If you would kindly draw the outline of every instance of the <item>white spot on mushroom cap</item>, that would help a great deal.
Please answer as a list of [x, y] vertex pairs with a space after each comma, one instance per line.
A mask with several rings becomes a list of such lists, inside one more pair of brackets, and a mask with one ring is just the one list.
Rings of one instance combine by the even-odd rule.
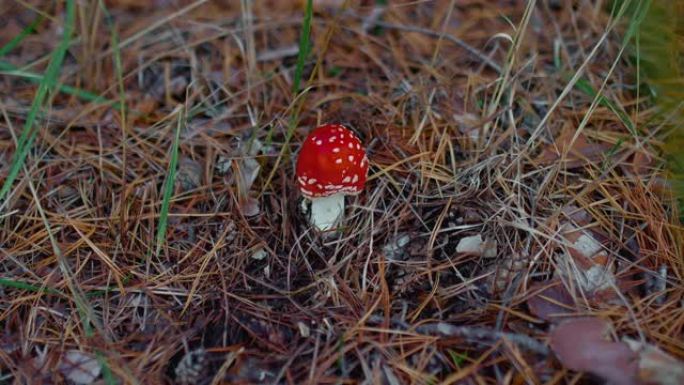
[[349, 183], [351, 181], [351, 177], [347, 176], [343, 178], [342, 182], [345, 183]]
[[322, 141], [321, 140], [318, 140], [315, 142], [317, 146], [318, 144], [319, 146], [322, 145]]
[[335, 163], [337, 164], [341, 164], [342, 163], [342, 159], [341, 158], [337, 158], [339, 159], [336, 159]]
[[348, 158], [350, 162], [353, 162], [354, 161], [354, 157], [353, 155], [349, 155]]
[[307, 183], [310, 185], [316, 183], [317, 179], [313, 178], [310, 178], [312, 179], [309, 179]]
[[337, 138], [336, 136], [332, 136], [329, 138], [329, 142], [331, 142], [331, 143], [335, 141]]
[[357, 182], [359, 178], [357, 174], [354, 174], [352, 179], [352, 183], [356, 183]]
[[340, 152], [340, 148], [336, 147], [332, 149], [333, 153], [337, 153]]

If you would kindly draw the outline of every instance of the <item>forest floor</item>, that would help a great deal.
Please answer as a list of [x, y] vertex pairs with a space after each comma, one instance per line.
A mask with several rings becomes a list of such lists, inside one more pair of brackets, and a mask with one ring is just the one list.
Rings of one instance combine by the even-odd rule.
[[[684, 267], [681, 225], [663, 146], [674, 121], [657, 109], [634, 48], [642, 2], [566, 1], [425, 0], [405, 2], [315, 0], [308, 18], [306, 1], [182, 1], [178, 0], [36, 1], [0, 1], [0, 216], [0, 383], [211, 384], [680, 384], [684, 379]], [[293, 171], [297, 150], [309, 131], [324, 122], [342, 123], [357, 133], [366, 147], [371, 169], [364, 193], [349, 198], [340, 229], [323, 235], [309, 226]]]

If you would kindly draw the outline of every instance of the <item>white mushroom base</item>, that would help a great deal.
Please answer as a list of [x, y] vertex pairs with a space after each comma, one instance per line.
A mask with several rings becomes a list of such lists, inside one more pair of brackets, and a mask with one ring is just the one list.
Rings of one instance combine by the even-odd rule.
[[311, 198], [310, 223], [320, 231], [327, 231], [333, 229], [344, 211], [345, 203], [345, 199], [343, 194], [336, 194], [324, 197]]

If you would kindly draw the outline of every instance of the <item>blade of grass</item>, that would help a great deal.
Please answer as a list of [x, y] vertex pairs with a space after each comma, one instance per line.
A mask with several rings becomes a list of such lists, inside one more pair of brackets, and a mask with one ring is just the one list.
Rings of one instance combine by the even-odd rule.
[[[311, 23], [313, 16], [313, 0], [307, 0], [301, 35], [300, 35], [298, 55], [293, 80], [292, 92], [294, 96], [294, 101], [296, 101], [300, 92], [301, 80], [305, 63], [311, 51], [311, 43], [310, 39]], [[286, 138], [286, 144], [291, 134], [290, 129], [293, 125], [293, 120], [296, 121], [297, 109], [295, 108], [290, 116], [288, 127], [288, 134]], [[273, 130], [273, 126], [271, 126], [268, 133], [265, 141], [267, 146], [270, 146], [272, 142]]]
[[0, 48], [0, 57], [4, 56], [18, 46], [23, 41], [25, 37], [34, 32], [36, 28], [45, 18], [43, 15], [39, 15], [27, 26], [17, 35], [13, 38], [6, 44]]
[[38, 89], [31, 106], [13, 157], [8, 175], [0, 191], [0, 201], [2, 201], [11, 189], [13, 183], [24, 164], [27, 155], [38, 132], [34, 125], [38, 112], [42, 107], [48, 93], [57, 83], [62, 63], [67, 51], [74, 28], [75, 18], [75, 5], [74, 0], [68, 0], [66, 4], [66, 17], [62, 39], [52, 55], [45, 74], [39, 85]]
[[[119, 103], [89, 91], [83, 90], [67, 85], [59, 84], [57, 86], [57, 90], [63, 93], [77, 97], [85, 101], [105, 104], [107, 105], [111, 105], [115, 108], [119, 108]], [[5, 75], [20, 77], [35, 83], [40, 83], [44, 80], [44, 76], [36, 73], [21, 70], [17, 67], [9, 63], [0, 60], [0, 74]]]
[[[617, 116], [633, 135], [637, 135], [634, 124], [626, 112], [615, 103], [603, 95], [599, 95], [598, 104], [611, 110]], [[575, 84], [576, 88], [588, 96], [596, 98], [598, 93], [591, 84], [585, 79], [579, 79]], [[566, 76], [566, 81], [570, 81], [570, 76]]]
[[310, 34], [311, 30], [311, 23], [313, 16], [313, 0], [307, 0], [305, 12], [299, 44], [299, 49], [295, 71], [293, 82], [293, 94], [295, 95], [300, 91], [301, 77], [302, 77], [304, 64], [311, 50]]
[[533, 130], [526, 142], [526, 145], [529, 149], [534, 144], [545, 128], [548, 121], [551, 117], [554, 111], [560, 106], [562, 102], [574, 87], [575, 83], [581, 78], [584, 72], [589, 65], [590, 61], [596, 56], [611, 32], [622, 18], [625, 12], [626, 6], [621, 6], [615, 12], [616, 16], [610, 21], [605, 30], [586, 57], [559, 94]]
[[[288, 126], [284, 142], [275, 164], [262, 187], [261, 194], [266, 190], [275, 174], [283, 158], [290, 148], [289, 144], [297, 124], [299, 113], [302, 107], [305, 93], [307, 89], [300, 92], [301, 80], [305, 63], [311, 51], [311, 41], [310, 37], [311, 29], [311, 23], [313, 16], [313, 0], [307, 0], [301, 34], [299, 44], [299, 49], [293, 82], [293, 86], [292, 91], [294, 96], [292, 112], [288, 121]], [[271, 126], [267, 135], [266, 141], [267, 147], [271, 144], [274, 126]]]
[[167, 176], [164, 187], [162, 203], [156, 237], [156, 246], [155, 255], [158, 256], [164, 241], [166, 235], [166, 231], [168, 223], [168, 215], [170, 203], [170, 199], [172, 195], [175, 183], [176, 173], [176, 166], [178, 161], [178, 157], [180, 137], [180, 133], [183, 120], [183, 110], [181, 105], [177, 109], [178, 116], [174, 139], [172, 146], [171, 157], [168, 169]]
[[0, 278], [0, 286], [8, 287], [16, 289], [24, 290], [34, 292], [40, 292], [58, 295], [63, 295], [65, 294], [55, 289], [33, 285], [25, 282], [4, 278]]

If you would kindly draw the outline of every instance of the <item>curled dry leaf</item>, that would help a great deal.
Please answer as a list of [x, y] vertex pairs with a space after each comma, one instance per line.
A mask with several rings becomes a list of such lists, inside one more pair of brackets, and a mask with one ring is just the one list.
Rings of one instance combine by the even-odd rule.
[[59, 363], [58, 369], [63, 376], [74, 384], [83, 385], [93, 384], [100, 375], [101, 371], [101, 367], [96, 358], [90, 354], [77, 350], [67, 350]]
[[641, 381], [646, 384], [669, 385], [679, 385], [684, 384], [684, 363], [675, 359], [655, 346], [630, 339], [624, 338], [623, 340], [629, 347], [633, 351], [638, 354], [638, 376]]
[[[564, 250], [560, 257], [558, 273], [575, 281], [581, 291], [588, 294], [593, 294], [600, 291], [608, 292], [617, 286], [617, 281], [613, 271], [613, 267], [609, 262], [608, 255], [594, 231], [579, 229], [570, 223], [564, 223], [562, 234], [564, 241]], [[605, 297], [610, 299], [610, 294]]]
[[557, 325], [550, 333], [550, 346], [562, 364], [571, 370], [589, 372], [606, 380], [609, 385], [638, 385], [637, 370], [637, 355], [626, 344], [619, 342], [612, 342], [606, 339], [606, 335], [610, 329], [609, 323], [596, 317], [588, 317], [569, 320]]
[[257, 177], [260, 171], [261, 166], [254, 158], [250, 157], [243, 159], [240, 163], [240, 179], [238, 183], [239, 188], [241, 195], [247, 195]]

